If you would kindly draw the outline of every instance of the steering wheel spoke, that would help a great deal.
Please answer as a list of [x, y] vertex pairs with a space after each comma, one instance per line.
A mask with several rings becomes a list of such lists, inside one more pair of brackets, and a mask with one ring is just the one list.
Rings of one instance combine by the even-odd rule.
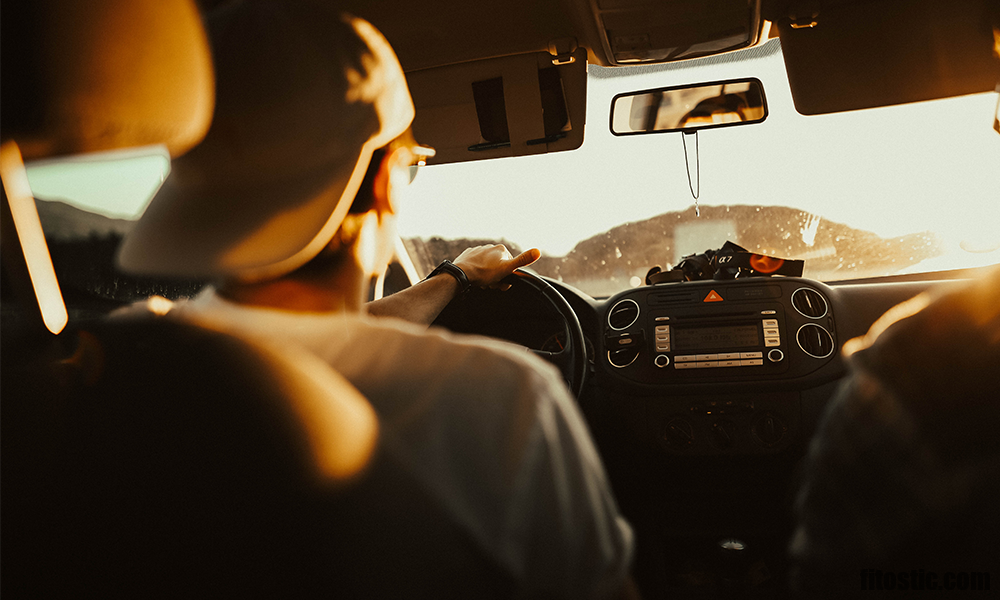
[[[542, 278], [532, 273], [519, 269], [503, 280], [504, 284], [529, 292], [527, 296], [523, 294], [511, 294], [507, 292], [497, 292], [500, 298], [527, 297], [536, 297], [552, 307], [558, 315], [566, 335], [565, 343], [561, 350], [554, 352], [542, 350], [529, 350], [534, 354], [556, 366], [566, 381], [571, 391], [576, 397], [580, 396], [588, 366], [586, 348], [582, 329], [576, 314], [563, 296], [550, 284]], [[447, 308], [434, 324], [442, 325], [450, 329], [470, 333], [477, 333], [475, 323], [462, 323], [460, 327], [455, 327], [454, 319], [449, 319]], [[461, 301], [465, 303], [472, 303], [473, 311], [468, 311], [469, 306], [464, 306], [463, 314], [470, 316], [482, 308], [482, 298], [470, 292]], [[473, 321], [467, 317], [464, 321]]]
[[568, 347], [556, 352], [547, 351], [543, 350], [529, 349], [531, 353], [546, 361], [554, 364], [562, 370], [567, 367], [571, 366], [575, 352], [570, 351]]

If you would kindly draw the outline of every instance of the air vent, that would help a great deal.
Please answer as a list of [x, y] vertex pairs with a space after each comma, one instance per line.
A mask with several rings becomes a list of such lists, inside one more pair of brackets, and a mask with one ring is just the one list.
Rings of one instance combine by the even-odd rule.
[[796, 339], [800, 349], [808, 355], [814, 358], [820, 359], [828, 357], [833, 353], [835, 346], [833, 337], [827, 330], [820, 326], [815, 324], [805, 324], [797, 330]]
[[633, 299], [623, 299], [614, 305], [608, 313], [608, 323], [611, 328], [615, 330], [622, 330], [627, 328], [633, 324], [639, 318], [639, 306]]
[[629, 366], [635, 361], [639, 354], [639, 348], [627, 348], [607, 352], [607, 357], [610, 364], [617, 368], [623, 368]]
[[810, 318], [817, 319], [826, 315], [828, 311], [828, 305], [826, 300], [822, 294], [810, 288], [801, 288], [792, 293], [791, 299], [793, 307], [801, 314]]
[[677, 291], [663, 292], [651, 294], [647, 297], [647, 301], [650, 305], [655, 306], [671, 304], [690, 303], [698, 300], [691, 290], [679, 290]]

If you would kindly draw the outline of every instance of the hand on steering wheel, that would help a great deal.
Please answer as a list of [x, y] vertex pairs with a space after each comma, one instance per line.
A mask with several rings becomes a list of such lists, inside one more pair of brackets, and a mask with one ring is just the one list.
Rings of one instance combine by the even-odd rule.
[[501, 282], [504, 278], [509, 276], [515, 269], [532, 264], [540, 257], [540, 251], [536, 249], [529, 249], [514, 258], [504, 244], [495, 244], [467, 248], [452, 262], [464, 271], [472, 286], [483, 288], [500, 289], [509, 289], [510, 283]]

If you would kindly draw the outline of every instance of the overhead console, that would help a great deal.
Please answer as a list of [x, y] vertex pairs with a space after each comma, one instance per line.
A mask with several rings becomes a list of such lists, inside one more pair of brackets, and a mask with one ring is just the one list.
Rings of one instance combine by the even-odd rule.
[[817, 282], [799, 278], [776, 278], [724, 281], [703, 281], [644, 287], [624, 292], [608, 300], [599, 360], [605, 370], [617, 377], [640, 384], [669, 385], [791, 379], [806, 376], [831, 361], [839, 347], [833, 315], [825, 286]]
[[697, 58], [752, 46], [760, 40], [763, 22], [760, 11], [760, 0], [676, 0], [669, 2], [658, 2], [654, 0], [593, 0], [591, 4], [594, 17], [598, 25], [605, 54], [611, 65], [623, 65], [658, 63]]

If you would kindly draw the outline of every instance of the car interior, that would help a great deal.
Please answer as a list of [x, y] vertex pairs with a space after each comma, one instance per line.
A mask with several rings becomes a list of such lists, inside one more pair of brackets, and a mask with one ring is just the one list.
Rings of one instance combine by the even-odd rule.
[[[788, 598], [788, 549], [803, 461], [826, 409], [848, 372], [842, 349], [894, 306], [924, 292], [950, 289], [1000, 268], [1000, 230], [988, 211], [999, 205], [1000, 113], [993, 107], [976, 121], [990, 149], [981, 200], [961, 209], [983, 229], [962, 247], [978, 262], [932, 265], [938, 242], [928, 237], [839, 230], [798, 210], [765, 209], [737, 198], [711, 200], [715, 135], [752, 135], [792, 113], [814, 119], [886, 114], [892, 108], [973, 97], [993, 106], [1000, 88], [1000, 5], [989, 0], [544, 0], [406, 2], [345, 0], [337, 5], [372, 22], [399, 55], [416, 108], [413, 136], [437, 152], [426, 161], [427, 180], [493, 172], [510, 179], [515, 165], [545, 159], [529, 183], [556, 193], [576, 175], [560, 166], [579, 161], [591, 138], [640, 149], [671, 139], [678, 210], [652, 218], [640, 235], [626, 194], [593, 207], [580, 197], [576, 211], [612, 213], [612, 226], [566, 252], [513, 274], [509, 291], [474, 289], [451, 302], [435, 323], [452, 331], [508, 339], [556, 365], [580, 404], [621, 510], [636, 534], [632, 574], [644, 598]], [[250, 596], [319, 590], [301, 580], [322, 571], [306, 559], [317, 531], [306, 526], [318, 493], [344, 509], [345, 520], [326, 526], [371, 536], [353, 517], [394, 467], [377, 462], [377, 429], [356, 393], [338, 379], [321, 393], [310, 360], [280, 346], [265, 349], [220, 333], [158, 321], [109, 325], [106, 314], [138, 300], [191, 297], [204, 283], [131, 277], [115, 271], [112, 255], [128, 220], [104, 218], [76, 247], [55, 230], [95, 219], [77, 207], [54, 209], [31, 176], [66, 157], [157, 144], [161, 162], [194, 146], [210, 125], [211, 74], [203, 39], [191, 23], [149, 24], [156, 2], [51, 2], [50, 14], [7, 7], [3, 21], [3, 278], [2, 282], [4, 589], [55, 597], [87, 586], [113, 596], [191, 571], [169, 589], [242, 590]], [[470, 199], [439, 219], [470, 226], [469, 234], [401, 234], [392, 266], [371, 285], [373, 299], [406, 288], [474, 241], [510, 242], [472, 229], [473, 214], [494, 211]], [[332, 393], [340, 460], [324, 461], [302, 413]], [[126, 63], [96, 40], [117, 40], [126, 48], [172, 44], [177, 62]], [[345, 540], [337, 556], [378, 580], [393, 568]], [[129, 556], [141, 537], [170, 538], [159, 527], [186, 520], [185, 543]], [[234, 498], [265, 495], [273, 504], [239, 506], [220, 533], [199, 528], [199, 520], [226, 513]], [[753, 66], [780, 55], [791, 103]], [[554, 231], [572, 222], [544, 213], [549, 191], [531, 199], [539, 211], [519, 217]], [[243, 473], [264, 456], [272, 477], [264, 490], [244, 489]], [[428, 523], [418, 527], [393, 514], [400, 535], [457, 535]], [[168, 461], [150, 451], [150, 440], [191, 439]], [[901, 213], [922, 211], [922, 204], [902, 193], [881, 199]], [[782, 178], [757, 186], [775, 190], [813, 175], [789, 168]], [[267, 543], [298, 549], [276, 565], [260, 552]], [[848, 267], [838, 255], [842, 236], [860, 249]], [[436, 566], [415, 561], [408, 576], [433, 580]], [[726, 65], [727, 75], [698, 79], [697, 65]], [[749, 234], [760, 229], [777, 241], [801, 235], [802, 243], [754, 242]], [[239, 589], [218, 573], [278, 573], [241, 579]], [[624, 178], [607, 158], [595, 177]], [[20, 51], [36, 40], [65, 54]], [[464, 577], [484, 569], [470, 548]], [[214, 513], [181, 511], [203, 498]], [[201, 390], [199, 372], [213, 372], [214, 387]], [[137, 37], [130, 20], [163, 37]], [[612, 272], [615, 254], [635, 262]], [[228, 0], [204, 0], [198, 8], [209, 11]], [[955, 126], [953, 145], [963, 145], [967, 132]], [[190, 377], [165, 378], [166, 364]], [[700, 226], [715, 219], [739, 230]], [[107, 88], [92, 96], [94, 80]]]

